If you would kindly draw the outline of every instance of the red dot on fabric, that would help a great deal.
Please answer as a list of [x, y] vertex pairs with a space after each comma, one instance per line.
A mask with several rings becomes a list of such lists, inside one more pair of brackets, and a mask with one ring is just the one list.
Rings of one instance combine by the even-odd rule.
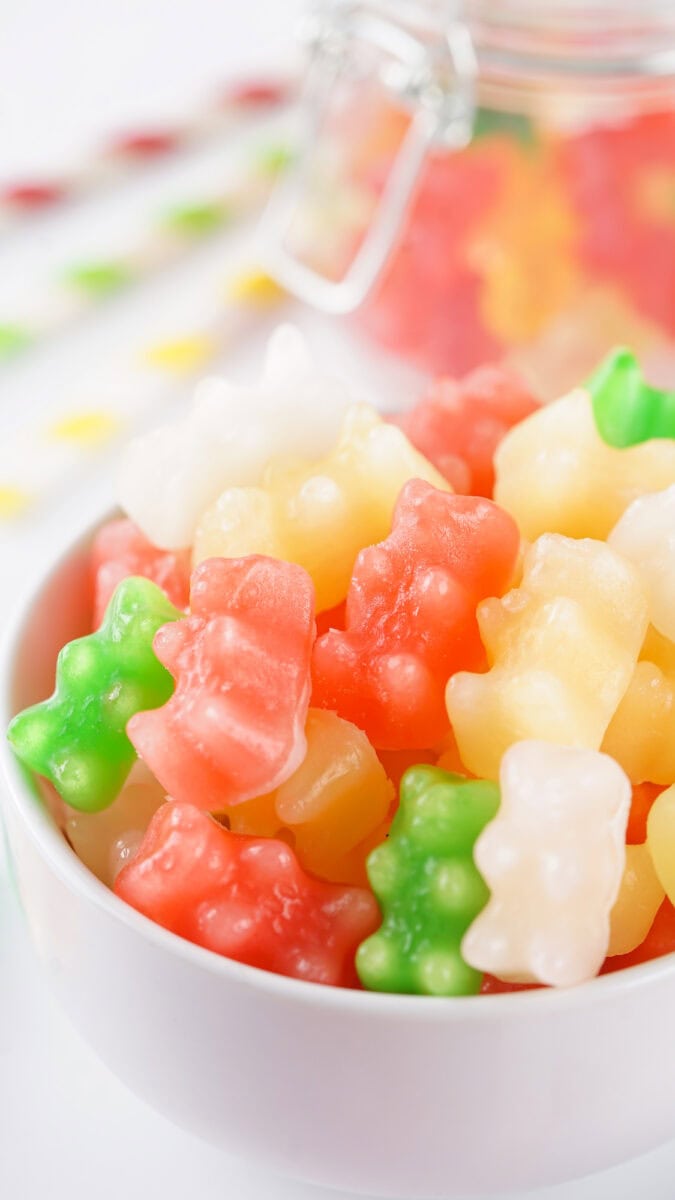
[[272, 106], [282, 104], [287, 101], [290, 89], [288, 83], [275, 81], [253, 80], [232, 85], [224, 92], [223, 99], [226, 104], [235, 104], [243, 107]]
[[55, 184], [27, 183], [19, 183], [4, 187], [0, 193], [0, 197], [4, 203], [19, 208], [36, 208], [47, 207], [60, 201], [65, 193], [65, 189]]
[[114, 154], [127, 155], [141, 158], [159, 156], [174, 150], [180, 141], [177, 133], [167, 132], [141, 132], [121, 136], [115, 139], [111, 147]]

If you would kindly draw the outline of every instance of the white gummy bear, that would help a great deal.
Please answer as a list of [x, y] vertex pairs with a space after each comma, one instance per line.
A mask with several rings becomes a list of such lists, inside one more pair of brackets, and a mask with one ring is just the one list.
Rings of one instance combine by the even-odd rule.
[[627, 776], [611, 757], [593, 750], [558, 746], [540, 741], [522, 741], [512, 746], [503, 756], [500, 775], [501, 803], [496, 818], [481, 832], [474, 849], [475, 862], [491, 891], [489, 902], [471, 925], [462, 942], [462, 956], [471, 966], [511, 982], [537, 982], [557, 986], [572, 986], [596, 976], [607, 954], [610, 932], [610, 913], [618, 895], [625, 863], [625, 834], [632, 793]]
[[268, 460], [285, 455], [311, 460], [326, 454], [336, 442], [347, 406], [361, 399], [346, 382], [319, 372], [311, 361], [304, 338], [292, 325], [279, 326], [269, 341], [261, 382], [253, 386], [234, 385], [220, 378], [207, 379], [198, 386], [190, 410], [182, 420], [161, 427], [131, 442], [123, 458], [118, 485], [118, 501], [154, 545], [173, 550], [190, 547], [201, 513], [215, 501], [225, 488], [258, 484]]
[[628, 507], [608, 537], [608, 544], [637, 567], [641, 574], [649, 597], [651, 624], [668, 639], [675, 642], [675, 484], [665, 490], [639, 497]]

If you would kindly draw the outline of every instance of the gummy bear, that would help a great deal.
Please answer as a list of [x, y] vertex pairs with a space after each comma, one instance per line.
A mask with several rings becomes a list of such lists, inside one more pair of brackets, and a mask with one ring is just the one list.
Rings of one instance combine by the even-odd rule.
[[119, 481], [119, 502], [154, 545], [168, 549], [189, 548], [201, 513], [212, 504], [226, 487], [258, 484], [268, 460], [288, 453], [312, 459], [328, 452], [337, 439], [344, 411], [356, 397], [344, 383], [318, 373], [312, 365], [301, 335], [290, 326], [281, 326], [270, 340], [262, 380], [257, 387], [235, 386], [217, 378], [200, 383], [190, 412], [179, 422], [161, 427], [131, 442], [125, 454]]
[[480, 312], [487, 329], [508, 346], [531, 342], [569, 304], [573, 303], [581, 281], [575, 248], [577, 233], [577, 220], [554, 172], [554, 161], [551, 154], [519, 152], [512, 145], [510, 155], [504, 155], [504, 172], [498, 202], [473, 236], [467, 252], [470, 262], [480, 269], [483, 282], [480, 304]]
[[371, 336], [398, 354], [411, 358], [438, 373], [465, 372], [481, 362], [498, 360], [504, 353], [503, 343], [486, 325], [481, 312], [482, 278], [478, 268], [466, 260], [470, 240], [498, 199], [510, 146], [506, 152], [491, 139], [461, 155], [432, 154], [427, 157], [413, 201], [385, 271], [358, 314], [359, 323]]
[[497, 446], [508, 430], [539, 407], [538, 402], [516, 372], [505, 366], [484, 366], [473, 371], [461, 381], [443, 377], [435, 382], [428, 396], [406, 413], [388, 418], [402, 429], [415, 447], [431, 461], [457, 493], [491, 497], [494, 483], [493, 457]]
[[247, 801], [225, 811], [232, 832], [268, 836], [288, 835], [302, 868], [321, 878], [346, 883], [351, 882], [352, 852], [366, 839], [381, 828], [394, 798], [394, 789], [364, 733], [332, 712], [310, 709], [305, 728], [307, 743], [306, 756], [295, 772], [270, 795]]
[[617, 759], [633, 783], [648, 782], [665, 785], [670, 784], [675, 778], [675, 676], [664, 673], [657, 665], [646, 661], [639, 661], [606, 732], [602, 745], [603, 750]]
[[189, 595], [190, 558], [187, 552], [172, 553], [160, 550], [152, 545], [133, 522], [127, 519], [118, 519], [107, 522], [97, 533], [92, 546], [91, 559], [94, 578], [94, 627], [98, 628], [102, 620], [108, 603], [116, 587], [123, 579], [133, 575], [150, 579], [162, 589], [173, 605], [183, 609], [187, 606]]
[[657, 876], [671, 904], [675, 895], [675, 786], [671, 785], [658, 796], [651, 807], [647, 821], [647, 843]]
[[417, 479], [405, 485], [395, 508], [392, 532], [382, 544], [364, 549], [357, 558], [347, 601], [346, 630], [326, 633], [316, 642], [313, 663], [313, 704], [334, 710], [363, 729], [377, 748], [401, 749], [435, 745], [449, 729], [443, 699], [445, 684], [454, 670], [482, 662], [482, 650], [474, 612], [480, 597], [503, 592], [511, 580], [519, 548], [518, 531], [510, 518], [487, 499], [446, 494]]
[[[413, 766], [424, 765], [438, 765], [439, 753], [435, 750], [424, 750], [412, 748], [403, 750], [388, 750], [378, 749], [377, 755], [389, 779], [398, 793], [403, 778], [408, 769]], [[454, 765], [450, 767], [443, 767], [453, 773], [462, 773], [462, 767]]]
[[644, 844], [626, 845], [626, 861], [618, 895], [610, 914], [610, 934], [607, 957], [630, 953], [645, 940], [664, 898], [664, 890], [655, 871], [649, 847]]
[[131, 577], [119, 584], [111, 600], [99, 631], [67, 644], [59, 654], [56, 670], [56, 688], [51, 698], [21, 712], [10, 724], [8, 736], [15, 752], [27, 766], [49, 779], [65, 802], [75, 808], [94, 813], [114, 802], [137, 756], [125, 728], [133, 714], [165, 703], [173, 689], [173, 681], [153, 651], [152, 641], [156, 632], [182, 615], [155, 584], [146, 579]]
[[651, 926], [643, 942], [627, 954], [608, 957], [603, 965], [602, 974], [610, 973], [636, 965], [675, 951], [675, 909], [666, 897], [661, 905]]
[[495, 454], [495, 500], [514, 516], [524, 537], [532, 541], [545, 532], [558, 532], [575, 538], [590, 537], [605, 539], [631, 501], [641, 495], [662, 490], [675, 483], [675, 440], [657, 440], [624, 449], [617, 449], [606, 444], [597, 430], [588, 391], [579, 389], [541, 409], [514, 427], [502, 440]]
[[488, 900], [489, 892], [473, 861], [472, 852], [477, 836], [498, 810], [500, 792], [495, 784], [464, 779], [430, 766], [412, 767], [403, 778], [400, 803], [387, 842], [373, 851], [368, 860], [369, 879], [383, 911], [382, 927], [358, 948], [356, 964], [361, 983], [370, 990], [438, 995], [463, 995], [479, 992], [482, 974], [468, 966], [460, 952], [460, 942], [467, 928]]
[[647, 599], [636, 569], [603, 543], [587, 539], [576, 541], [553, 534], [541, 536], [525, 554], [521, 586], [500, 599], [487, 599], [478, 608], [478, 623], [492, 668], [485, 674], [460, 673], [450, 679], [447, 690], [448, 711], [462, 761], [474, 775], [497, 779], [502, 755], [511, 744], [527, 737], [597, 750], [632, 675], [647, 625]]
[[556, 986], [569, 986], [591, 978], [599, 972], [609, 945], [610, 913], [618, 895], [625, 862], [624, 838], [631, 797], [630, 785], [623, 771], [611, 758], [596, 751], [527, 740], [512, 746], [504, 755], [500, 775], [501, 804], [497, 816], [477, 838], [474, 853], [475, 863], [491, 892], [489, 902], [473, 922], [462, 940], [461, 953], [474, 968], [514, 982], [539, 982]]
[[314, 631], [312, 582], [300, 567], [253, 555], [245, 559], [211, 559], [198, 566], [192, 577], [190, 615], [162, 631], [155, 640], [155, 653], [178, 681], [171, 701], [155, 711], [139, 713], [128, 724], [128, 734], [137, 750], [171, 797], [214, 812], [272, 790], [290, 777], [302, 761], [306, 748], [304, 729], [310, 694], [310, 660]]
[[619, 448], [630, 447], [655, 438], [675, 438], [675, 392], [660, 390], [646, 383], [634, 354], [625, 348], [620, 348], [611, 353], [594, 373], [587, 386], [591, 398], [594, 417], [600, 435], [608, 445]]
[[345, 599], [356, 555], [363, 548], [385, 537], [390, 529], [394, 506], [403, 485], [411, 478], [423, 478], [445, 490], [448, 486], [439, 473], [413, 448], [401, 431], [384, 422], [373, 408], [358, 405], [347, 412], [337, 447], [324, 459], [315, 463], [271, 462], [259, 488], [229, 488], [202, 516], [195, 535], [194, 563], [215, 556], [231, 556], [261, 553], [299, 564], [309, 572], [316, 588], [317, 610], [332, 609]]
[[607, 281], [628, 297], [632, 308], [658, 322], [667, 332], [675, 333], [675, 309], [673, 285], [675, 278], [675, 216], [672, 202], [675, 154], [675, 119], [670, 101], [660, 108], [648, 107], [618, 120], [592, 122], [561, 141], [559, 158], [565, 174], [563, 183], [580, 217], [578, 253], [585, 270], [594, 278]]
[[135, 858], [117, 875], [115, 893], [146, 916], [180, 936], [226, 957], [283, 975], [338, 986], [355, 986], [354, 953], [360, 941], [376, 926], [378, 917], [375, 900], [366, 889], [352, 888], [313, 879], [301, 869], [292, 850], [284, 842], [236, 835], [218, 825], [211, 816], [189, 804], [169, 801], [156, 812]]
[[656, 798], [664, 788], [659, 785], [644, 782], [640, 784], [633, 784], [631, 806], [626, 833], [626, 844], [639, 844], [645, 842], [647, 837], [647, 819], [652, 806]]
[[139, 759], [134, 765], [118, 796], [106, 810], [99, 812], [67, 811], [64, 823], [64, 831], [71, 845], [82, 862], [107, 886], [112, 887], [119, 871], [135, 855], [151, 819], [165, 799], [165, 791]]
[[628, 507], [609, 535], [607, 541], [610, 546], [633, 563], [640, 572], [648, 590], [650, 605], [650, 621], [656, 630], [671, 642], [675, 641], [675, 485], [664, 490], [639, 497]]

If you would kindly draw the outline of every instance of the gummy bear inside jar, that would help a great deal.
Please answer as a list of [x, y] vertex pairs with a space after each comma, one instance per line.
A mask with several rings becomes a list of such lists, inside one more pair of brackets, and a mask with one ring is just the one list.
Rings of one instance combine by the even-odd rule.
[[[611, 346], [622, 342], [636, 348], [648, 376], [663, 387], [675, 382], [675, 6], [661, 0], [617, 0], [610, 7], [582, 5], [580, 0], [533, 5], [525, 0], [469, 0], [460, 7], [473, 41], [477, 63], [472, 134], [464, 149], [448, 149], [436, 144], [424, 158], [413, 197], [380, 277], [352, 318], [360, 329], [385, 346], [435, 373], [462, 375], [483, 361], [509, 360], [543, 396], [553, 397], [580, 381]], [[396, 96], [383, 68], [379, 87], [356, 70], [350, 93], [343, 80], [330, 127], [333, 163], [339, 159], [344, 192], [332, 190], [332, 201], [311, 228], [305, 223], [305, 253], [321, 245], [326, 274], [335, 278], [364, 242], [399, 160], [415, 104]], [[396, 5], [361, 5], [396, 13]], [[422, 1], [405, 9], [424, 9]]]

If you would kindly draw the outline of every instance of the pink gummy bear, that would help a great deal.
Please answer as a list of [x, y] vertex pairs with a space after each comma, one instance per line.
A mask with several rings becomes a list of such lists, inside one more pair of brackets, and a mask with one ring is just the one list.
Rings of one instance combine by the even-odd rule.
[[482, 366], [458, 381], [448, 377], [437, 379], [427, 396], [408, 412], [391, 417], [391, 421], [399, 426], [415, 447], [429, 459], [458, 493], [492, 497], [494, 482], [493, 457], [499, 443], [509, 430], [539, 407], [539, 403], [516, 372], [505, 366]]
[[399, 749], [434, 746], [449, 730], [443, 692], [450, 676], [471, 661], [478, 668], [484, 659], [476, 618], [476, 604], [487, 596], [503, 594], [512, 580], [519, 549], [519, 534], [513, 518], [487, 499], [447, 494], [420, 480], [410, 480], [401, 491], [394, 514], [392, 532], [384, 542], [365, 549], [357, 556], [347, 601], [345, 631], [332, 629], [316, 641], [313, 662], [313, 705], [334, 710], [364, 730], [376, 748]]
[[315, 631], [313, 583], [301, 567], [260, 555], [240, 559], [208, 558], [192, 574], [190, 616], [159, 629], [154, 642], [155, 653], [177, 680], [175, 693], [162, 708], [136, 714], [127, 725], [128, 737], [171, 797], [214, 812], [275, 789], [297, 769], [306, 751], [304, 728], [310, 696], [310, 662]]
[[91, 553], [91, 562], [94, 581], [94, 628], [99, 627], [109, 601], [118, 584], [128, 576], [141, 576], [152, 581], [164, 591], [170, 601], [178, 608], [186, 608], [189, 596], [190, 551], [171, 552], [156, 548], [130, 519], [116, 519], [105, 524], [98, 532], [94, 540]]
[[336, 986], [359, 986], [353, 961], [359, 943], [375, 929], [381, 920], [376, 900], [368, 889], [315, 880], [302, 869], [293, 851], [283, 841], [233, 834], [192, 805], [169, 801], [156, 813], [133, 860], [117, 875], [115, 893], [149, 918], [182, 937], [222, 955], [279, 974]]

